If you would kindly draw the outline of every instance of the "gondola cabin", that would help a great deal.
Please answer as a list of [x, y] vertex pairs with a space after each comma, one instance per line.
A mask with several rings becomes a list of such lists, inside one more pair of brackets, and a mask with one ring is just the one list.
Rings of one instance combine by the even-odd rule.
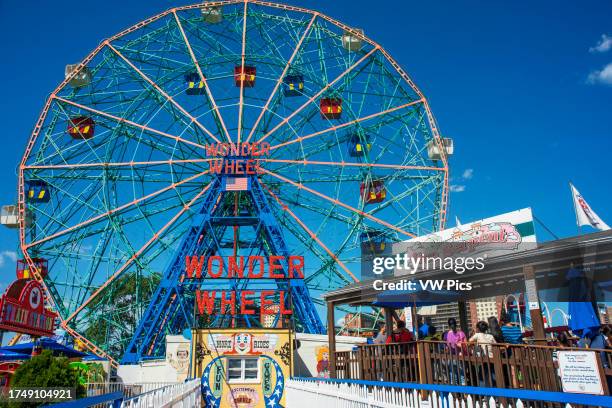
[[366, 254], [379, 254], [385, 251], [386, 245], [386, 237], [382, 231], [374, 230], [369, 230], [371, 231], [364, 232], [360, 234], [360, 240], [362, 252]]
[[74, 88], [77, 88], [89, 85], [92, 79], [92, 72], [88, 67], [84, 67], [73, 76], [72, 76], [75, 71], [77, 71], [79, 64], [70, 64], [65, 66], [65, 77], [66, 79], [70, 78], [68, 84]]
[[283, 85], [284, 95], [290, 97], [294, 96], [298, 96], [302, 94], [304, 87], [304, 80], [303, 75], [287, 75], [283, 80]]
[[[29, 265], [25, 259], [17, 260], [16, 269], [16, 274], [18, 279], [32, 279], [35, 277], [31, 267]], [[43, 279], [47, 276], [48, 272], [48, 261], [43, 258], [31, 258], [32, 262], [40, 275]]]
[[[17, 205], [7, 205], [1, 207], [0, 214], [0, 224], [1, 224], [8, 228], [19, 228], [19, 222], [20, 218], [19, 209]], [[25, 213], [25, 226], [28, 227], [31, 225], [32, 218], [32, 214], [30, 210], [26, 208]]]
[[221, 6], [214, 6], [210, 7], [205, 7], [200, 10], [204, 18], [205, 22], [212, 24], [220, 23], [223, 19], [223, 14]]
[[185, 75], [184, 79], [186, 83], [186, 95], [201, 95], [205, 94], [205, 83], [197, 72], [193, 72]]
[[238, 87], [254, 87], [256, 78], [256, 67], [252, 66], [245, 66], [243, 67], [239, 65], [235, 66], [234, 73], [235, 85]]
[[338, 119], [341, 117], [342, 109], [342, 99], [338, 98], [322, 98], [320, 101], [320, 111], [322, 118], [327, 119]]
[[432, 160], [442, 160], [442, 154], [440, 150], [440, 144], [443, 150], [446, 157], [453, 155], [454, 150], [454, 146], [452, 138], [441, 138], [440, 140], [434, 139], [430, 140], [427, 144], [427, 149], [428, 157]]
[[50, 201], [51, 196], [49, 187], [47, 183], [41, 180], [35, 180], [31, 181], [27, 181], [25, 186], [25, 190], [26, 200], [33, 203], [46, 203]]
[[95, 121], [90, 117], [80, 116], [70, 119], [67, 130], [70, 136], [74, 139], [78, 139], [85, 140], [90, 139], [94, 136], [95, 128]]
[[379, 203], [385, 200], [386, 196], [386, 191], [384, 181], [380, 180], [374, 180], [370, 182], [362, 182], [360, 186], [360, 192], [361, 196], [366, 204], [370, 204]]
[[[344, 31], [342, 38], [342, 44], [343, 48], [349, 51], [355, 52], [360, 50], [362, 46], [362, 41], [360, 37], [356, 35], [349, 31]], [[362, 35], [363, 35], [363, 29], [354, 29]]]
[[371, 147], [371, 143], [368, 135], [359, 135], [355, 134], [350, 137], [348, 145], [348, 152], [350, 157], [363, 157], [366, 153], [370, 151]]

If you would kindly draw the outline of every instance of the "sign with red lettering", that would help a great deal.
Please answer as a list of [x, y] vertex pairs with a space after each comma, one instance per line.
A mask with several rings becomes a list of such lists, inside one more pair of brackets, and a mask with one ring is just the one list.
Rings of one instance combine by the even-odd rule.
[[[261, 256], [236, 256], [232, 257], [210, 256], [186, 256], [185, 278], [189, 280], [210, 279], [229, 280], [233, 279], [276, 280], [285, 280], [304, 279], [304, 256], [282, 256], [272, 255], [267, 257]], [[249, 290], [207, 290], [197, 289], [195, 294], [196, 308], [199, 315], [257, 315], [262, 316], [274, 314], [274, 315], [287, 316], [292, 314], [290, 296], [289, 292], [284, 290], [261, 290], [257, 291]]]
[[240, 175], [254, 175], [262, 173], [259, 156], [270, 156], [270, 144], [266, 142], [256, 143], [219, 143], [206, 145], [206, 155], [212, 159], [209, 162], [209, 169], [211, 174]]

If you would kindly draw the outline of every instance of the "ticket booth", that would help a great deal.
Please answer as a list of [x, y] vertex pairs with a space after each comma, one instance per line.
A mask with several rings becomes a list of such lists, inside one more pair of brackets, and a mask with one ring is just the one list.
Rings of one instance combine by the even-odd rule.
[[285, 381], [290, 378], [292, 370], [292, 333], [286, 329], [233, 329], [194, 329], [192, 335], [192, 361], [193, 375], [201, 378], [202, 395], [208, 406], [234, 408], [259, 408], [285, 406]]

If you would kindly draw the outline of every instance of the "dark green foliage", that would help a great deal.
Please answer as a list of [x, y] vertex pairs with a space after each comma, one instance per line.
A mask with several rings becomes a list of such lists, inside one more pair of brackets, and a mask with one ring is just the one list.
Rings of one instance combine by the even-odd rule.
[[116, 359], [120, 359], [135, 329], [147, 303], [161, 280], [161, 275], [156, 273], [149, 276], [142, 276], [138, 274], [130, 273], [118, 279], [114, 282], [89, 305], [90, 309], [96, 311], [92, 313], [90, 326], [83, 333], [86, 338], [103, 349]]
[[[78, 399], [83, 397], [87, 394], [84, 386], [79, 383], [78, 376], [78, 371], [69, 366], [69, 360], [64, 357], [54, 357], [50, 350], [44, 350], [40, 355], [33, 357], [20, 366], [15, 372], [11, 381], [11, 387], [48, 387], [69, 388], [76, 389]], [[36, 407], [49, 403], [37, 402], [11, 402], [7, 405], [1, 404], [5, 407]]]

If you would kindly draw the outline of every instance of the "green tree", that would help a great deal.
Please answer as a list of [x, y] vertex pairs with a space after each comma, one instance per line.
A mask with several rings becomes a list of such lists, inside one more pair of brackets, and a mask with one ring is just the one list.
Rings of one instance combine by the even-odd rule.
[[161, 275], [157, 273], [146, 276], [130, 273], [116, 280], [89, 305], [92, 312], [90, 319], [90, 324], [84, 332], [85, 337], [117, 359], [121, 358], [129, 341], [130, 341], [144, 310], [161, 279]]
[[[78, 371], [70, 367], [68, 358], [64, 357], [54, 357], [50, 350], [45, 350], [39, 355], [33, 357], [20, 366], [15, 372], [12, 378], [11, 387], [29, 387], [52, 387], [76, 389], [76, 395], [78, 399], [86, 396], [86, 391], [83, 385], [79, 383], [79, 376]], [[49, 404], [45, 402], [10, 402], [7, 407], [37, 407], [44, 404]]]

